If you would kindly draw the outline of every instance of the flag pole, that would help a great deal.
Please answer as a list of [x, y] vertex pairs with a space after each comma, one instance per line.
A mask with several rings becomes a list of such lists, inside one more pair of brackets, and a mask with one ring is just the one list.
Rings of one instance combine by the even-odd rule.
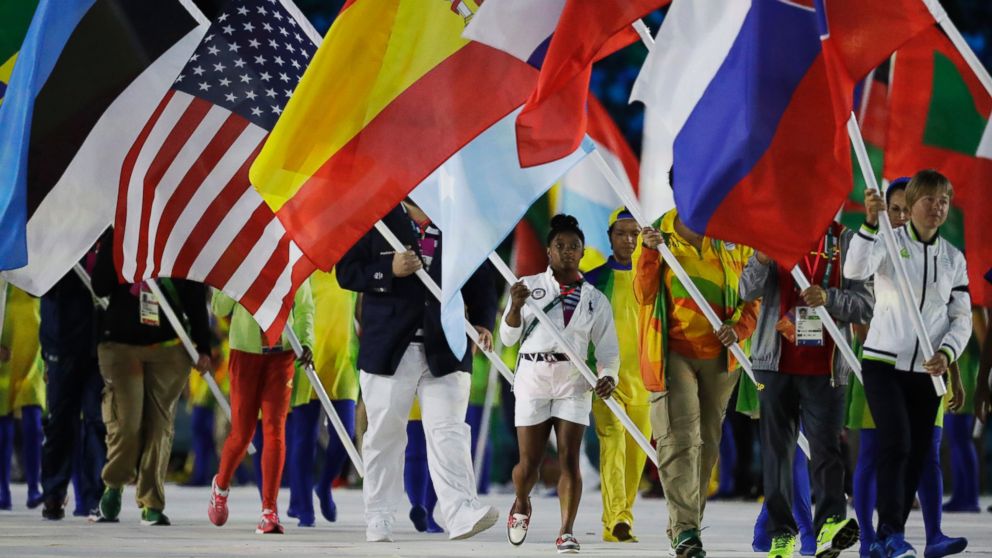
[[[331, 424], [334, 429], [360, 477], [364, 478], [365, 474], [364, 463], [344, 425], [335, 409], [312, 364], [307, 364], [304, 368], [307, 376], [318, 397]], [[301, 357], [303, 353], [303, 347], [295, 331], [290, 327], [285, 327], [284, 332], [297, 358]]]
[[[145, 281], [158, 301], [161, 309], [182, 343], [194, 364], [198, 361], [199, 355], [188, 333], [166, 298], [155, 280]], [[231, 408], [211, 372], [205, 372], [201, 374], [229, 422], [231, 421]], [[248, 454], [253, 455], [256, 451], [254, 445], [250, 443], [248, 449]]]
[[[466, 333], [473, 342], [487, 357], [509, 384], [513, 385], [513, 374], [505, 364], [494, 351], [485, 349], [482, 345], [477, 331], [466, 318], [465, 323]], [[375, 223], [375, 228], [397, 252], [402, 252], [408, 249], [381, 220]], [[441, 302], [441, 289], [425, 270], [420, 269], [415, 273], [427, 289], [437, 300]]]
[[944, 32], [975, 74], [989, 95], [992, 96], [992, 77], [973, 51], [937, 0], [922, 0]]
[[654, 38], [653, 38], [649, 29], [642, 19], [637, 19], [632, 25], [633, 29], [636, 31], [642, 42], [648, 49], [650, 51], [653, 47], [655, 43]]
[[[573, 348], [563, 335], [559, 327], [529, 296], [525, 304], [529, 307], [536, 317], [550, 332], [555, 339], [562, 347], [572, 363], [591, 386], [595, 387], [598, 379], [588, 366], [583, 356]], [[628, 433], [647, 455], [655, 466], [659, 466], [657, 455], [647, 439], [612, 396], [603, 401], [621, 422]], [[519, 280], [500, 257], [491, 252], [489, 259], [509, 284], [516, 284]]]
[[[836, 346], [840, 351], [843, 358], [852, 369], [857, 377], [859, 381], [863, 382], [860, 362], [854, 352], [849, 343], [843, 336], [836, 323], [823, 305], [814, 307], [815, 312], [834, 341]], [[807, 278], [798, 265], [792, 269], [792, 276], [802, 292], [811, 287]]]
[[[680, 282], [686, 289], [690, 296], [700, 309], [715, 332], [724, 325], [696, 285], [664, 242], [656, 246], [666, 264], [676, 275]], [[598, 150], [594, 150], [590, 155], [601, 173], [607, 180], [624, 205], [641, 227], [647, 227], [651, 225], [646, 219], [640, 209], [639, 204], [622, 185], [620, 179], [607, 163]], [[765, 387], [755, 377], [750, 360], [739, 345], [735, 343], [727, 347], [759, 391]], [[811, 455], [808, 441], [803, 433], [799, 431], [798, 444], [807, 457]]]
[[[896, 280], [900, 300], [903, 306], [908, 309], [912, 326], [920, 343], [924, 358], [928, 360], [934, 356], [935, 352], [928, 334], [919, 309], [913, 302], [914, 298], [908, 274], [899, 253], [894, 234], [887, 212], [881, 211], [878, 216], [881, 235], [884, 241], [888, 256], [896, 271]], [[852, 142], [862, 174], [867, 188], [881, 193], [876, 180], [856, 116], [852, 111], [847, 124], [848, 133]], [[946, 387], [942, 377], [930, 375], [934, 388], [938, 396], [943, 396], [946, 392]]]
[[104, 310], [107, 308], [108, 304], [107, 300], [96, 295], [93, 289], [91, 280], [88, 274], [82, 266], [78, 262], [73, 265], [73, 270], [88, 291], [94, 304], [99, 306]]

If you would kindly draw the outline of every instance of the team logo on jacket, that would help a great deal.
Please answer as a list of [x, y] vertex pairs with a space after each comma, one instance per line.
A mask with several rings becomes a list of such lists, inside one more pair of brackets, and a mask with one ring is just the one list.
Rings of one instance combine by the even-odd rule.
[[542, 288], [537, 288], [532, 291], [531, 295], [535, 300], [539, 300], [545, 297], [546, 295], [546, 290]]

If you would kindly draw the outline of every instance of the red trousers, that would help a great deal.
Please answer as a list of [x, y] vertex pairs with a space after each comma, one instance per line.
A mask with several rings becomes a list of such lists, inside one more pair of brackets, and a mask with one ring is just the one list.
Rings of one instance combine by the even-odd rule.
[[234, 472], [243, 459], [254, 434], [259, 412], [261, 410], [264, 441], [262, 453], [262, 509], [277, 510], [277, 500], [286, 452], [285, 427], [292, 389], [292, 381], [294, 374], [294, 354], [289, 351], [271, 354], [256, 354], [231, 350], [229, 361], [231, 406], [232, 410], [231, 431], [224, 444], [217, 476], [217, 486], [222, 489], [227, 489]]

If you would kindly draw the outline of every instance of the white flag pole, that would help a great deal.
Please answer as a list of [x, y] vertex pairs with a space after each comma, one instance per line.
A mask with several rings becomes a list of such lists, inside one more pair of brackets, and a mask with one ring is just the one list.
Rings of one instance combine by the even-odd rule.
[[650, 51], [653, 47], [655, 43], [654, 38], [653, 38], [649, 29], [642, 19], [639, 19], [632, 24], [633, 29], [636, 31], [642, 42], [648, 49]]
[[992, 77], [951, 20], [944, 9], [937, 0], [922, 0], [932, 15], [971, 69], [975, 74], [990, 96], [992, 96]]
[[[914, 303], [913, 293], [908, 275], [897, 246], [894, 233], [886, 211], [881, 211], [878, 216], [881, 235], [885, 243], [888, 256], [891, 261], [896, 272], [896, 279], [901, 303], [909, 312], [912, 326], [920, 343], [924, 358], [928, 360], [934, 356], [935, 352], [925, 326], [919, 309]], [[867, 188], [880, 192], [877, 182], [857, 120], [856, 115], [852, 112], [847, 125], [848, 132], [854, 148]], [[931, 377], [937, 396], [943, 396], [946, 392], [946, 387], [942, 377], [936, 376]]]
[[[477, 330], [465, 319], [465, 330], [471, 340], [487, 357], [508, 383], [513, 384], [513, 374], [494, 351], [485, 349], [482, 345]], [[375, 223], [375, 228], [397, 252], [403, 252], [407, 249], [386, 225], [380, 220]], [[415, 274], [435, 298], [441, 301], [441, 289], [425, 270], [419, 269]]]
[[[656, 247], [666, 264], [674, 273], [701, 310], [715, 332], [723, 326], [723, 322], [717, 315], [696, 285], [664, 242]], [[640, 209], [639, 204], [623, 186], [619, 178], [602, 156], [596, 149], [590, 156], [594, 161], [601, 173], [607, 180], [624, 205], [641, 227], [650, 226]], [[727, 348], [734, 356], [750, 379], [759, 391], [764, 388], [763, 384], [759, 383], [755, 376], [749, 359], [738, 344], [734, 344]], [[809, 444], [804, 434], [800, 430], [798, 440], [798, 444], [808, 458], [810, 454]]]
[[[843, 358], [852, 369], [857, 377], [859, 381], [863, 382], [860, 362], [854, 352], [849, 343], [843, 336], [838, 326], [824, 306], [818, 306], [813, 309], [834, 341]], [[807, 278], [798, 265], [792, 269], [792, 275], [799, 288], [804, 291], [811, 286]]]
[[[526, 303], [539, 321], [543, 324], [562, 347], [572, 363], [591, 386], [595, 387], [598, 378], [587, 365], [585, 358], [564, 337], [559, 327], [529, 296]], [[603, 400], [607, 406], [621, 422], [629, 434], [647, 455], [650, 460], [658, 467], [658, 459], [655, 451], [648, 440], [619, 405], [613, 397]], [[509, 284], [516, 284], [519, 280], [504, 262], [494, 253], [489, 255], [489, 259]]]
[[[364, 463], [344, 425], [335, 409], [312, 364], [308, 364], [304, 368], [307, 376], [318, 397], [331, 424], [334, 429], [360, 477], [364, 478], [365, 474]], [[303, 353], [303, 347], [298, 337], [291, 327], [286, 327], [284, 332], [296, 356], [300, 357]]]
[[92, 283], [89, 275], [82, 266], [78, 262], [73, 266], [73, 270], [87, 289], [95, 305], [99, 305], [104, 311], [108, 305], [108, 301], [104, 298], [98, 297], [93, 290]]
[[[166, 298], [165, 298], [156, 280], [149, 280], [145, 282], [158, 300], [161, 309], [182, 343], [194, 364], [198, 361], [199, 355], [187, 331]], [[217, 383], [211, 372], [201, 374], [229, 422], [231, 421], [231, 407]], [[248, 454], [253, 455], [256, 451], [254, 444], [249, 444]]]

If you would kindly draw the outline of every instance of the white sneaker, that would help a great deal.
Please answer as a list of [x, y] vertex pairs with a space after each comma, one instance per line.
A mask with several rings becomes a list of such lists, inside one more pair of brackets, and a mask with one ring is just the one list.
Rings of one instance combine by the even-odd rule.
[[367, 542], [393, 542], [392, 535], [392, 520], [380, 516], [369, 521], [366, 531], [366, 538]]
[[449, 540], [461, 540], [470, 538], [492, 527], [499, 520], [499, 513], [493, 506], [486, 506], [485, 513], [473, 524], [471, 528], [464, 532], [460, 533], [452, 533]]
[[507, 538], [510, 543], [516, 546], [521, 545], [526, 538], [529, 526], [530, 516], [522, 513], [511, 513], [508, 519], [507, 526]]

